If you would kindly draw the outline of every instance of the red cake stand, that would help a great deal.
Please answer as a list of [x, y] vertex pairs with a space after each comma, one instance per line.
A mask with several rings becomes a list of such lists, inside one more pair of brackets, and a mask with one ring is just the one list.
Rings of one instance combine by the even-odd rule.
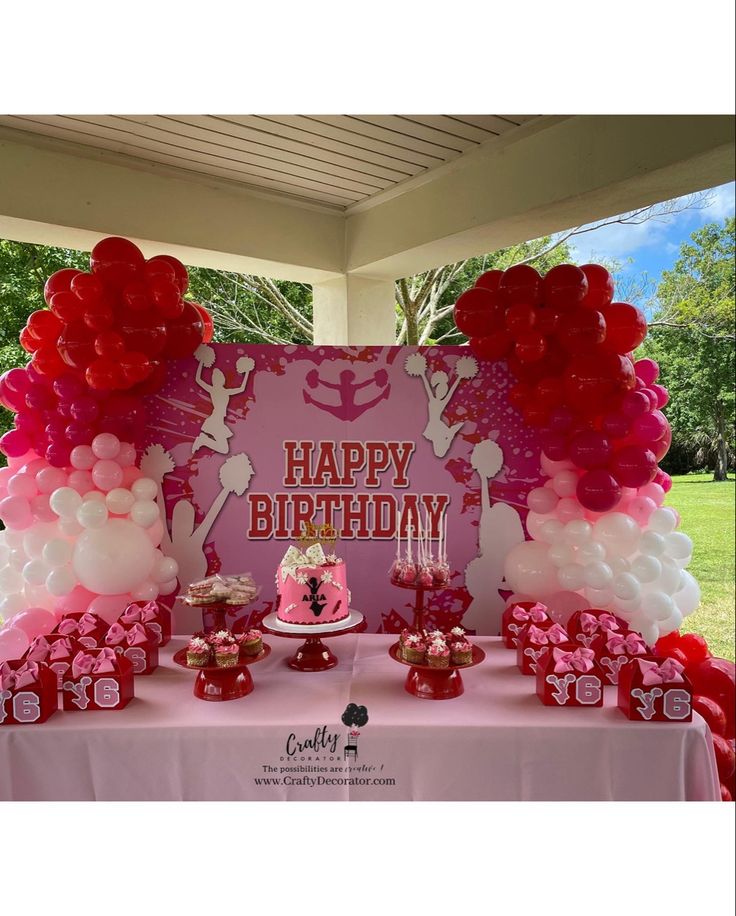
[[410, 667], [405, 683], [405, 690], [414, 696], [424, 699], [441, 700], [455, 698], [463, 694], [464, 686], [460, 672], [478, 665], [485, 659], [485, 652], [477, 646], [473, 646], [472, 659], [470, 663], [460, 666], [450, 666], [446, 668], [437, 668], [426, 665], [413, 664], [404, 660], [400, 654], [400, 645], [398, 641], [389, 648], [390, 657], [401, 664]]
[[365, 619], [360, 612], [351, 609], [349, 617], [345, 620], [323, 626], [313, 625], [297, 629], [296, 625], [285, 624], [279, 620], [276, 613], [269, 614], [260, 622], [260, 627], [273, 635], [288, 638], [304, 640], [307, 629], [309, 634], [304, 642], [286, 662], [289, 667], [297, 671], [310, 672], [317, 672], [331, 669], [338, 664], [338, 659], [321, 640], [322, 638], [341, 636], [353, 632], [360, 632], [366, 628]]
[[414, 618], [412, 626], [413, 630], [421, 630], [425, 628], [425, 593], [432, 592], [443, 591], [450, 587], [449, 583], [441, 585], [424, 586], [415, 582], [410, 584], [399, 582], [392, 579], [391, 584], [398, 588], [415, 591]]
[[227, 701], [247, 696], [254, 688], [254, 682], [248, 666], [263, 660], [270, 655], [271, 647], [265, 644], [257, 656], [241, 656], [237, 664], [230, 667], [221, 667], [210, 665], [201, 667], [187, 665], [186, 648], [180, 650], [174, 654], [173, 661], [178, 665], [191, 671], [196, 671], [198, 675], [194, 683], [193, 693], [197, 698], [208, 701]]
[[[190, 607], [198, 608], [202, 613], [202, 628], [204, 632], [216, 632], [223, 629], [232, 629], [231, 625], [227, 622], [226, 617], [228, 615], [232, 616], [243, 608], [248, 604], [231, 604], [223, 602], [204, 604], [192, 604], [185, 602]], [[210, 627], [205, 626], [205, 613], [211, 613], [213, 622]]]

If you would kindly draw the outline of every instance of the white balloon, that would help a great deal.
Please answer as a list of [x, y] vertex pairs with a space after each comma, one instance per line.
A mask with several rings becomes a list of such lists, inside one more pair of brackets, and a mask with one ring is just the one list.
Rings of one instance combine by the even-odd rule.
[[40, 559], [31, 559], [24, 567], [22, 572], [23, 578], [27, 584], [39, 586], [44, 584], [48, 575], [49, 570], [45, 563]]
[[0, 599], [0, 614], [5, 620], [26, 609], [29, 605], [21, 592], [8, 593], [4, 598]]
[[614, 594], [617, 598], [624, 600], [630, 600], [641, 597], [641, 585], [638, 579], [627, 571], [616, 575], [613, 580], [612, 586]]
[[158, 493], [158, 488], [155, 482], [151, 478], [142, 477], [133, 482], [130, 489], [137, 500], [155, 500]]
[[675, 606], [671, 597], [665, 593], [660, 591], [653, 591], [643, 595], [641, 603], [642, 614], [651, 622], [657, 622], [667, 620], [672, 614]]
[[144, 528], [150, 528], [159, 517], [159, 512], [157, 504], [151, 500], [137, 500], [133, 505], [130, 511], [130, 517], [133, 522]]
[[99, 490], [93, 489], [84, 494], [83, 498], [82, 496], [83, 503], [92, 502], [100, 502], [104, 503], [106, 499], [106, 493], [104, 493]]
[[169, 557], [162, 557], [156, 564], [155, 568], [154, 581], [159, 582], [166, 582], [177, 577], [179, 569], [177, 561], [173, 558]]
[[641, 625], [634, 627], [632, 621], [632, 628], [638, 631], [648, 646], [653, 646], [659, 637], [659, 628], [656, 623], [647, 621], [642, 621]]
[[631, 565], [629, 561], [621, 557], [608, 557], [607, 561], [611, 567], [615, 575], [630, 571]]
[[62, 597], [71, 593], [77, 585], [77, 579], [69, 565], [51, 570], [46, 579], [45, 585], [49, 593], [56, 597]]
[[40, 558], [47, 541], [58, 536], [58, 525], [54, 522], [46, 523], [34, 523], [30, 528], [26, 530], [23, 540], [23, 548], [29, 559], [33, 559]]
[[539, 514], [546, 514], [552, 512], [555, 508], [559, 500], [559, 498], [555, 492], [549, 488], [543, 487], [538, 487], [530, 491], [527, 497], [527, 503], [529, 510]]
[[155, 558], [155, 549], [144, 530], [127, 519], [110, 519], [100, 529], [83, 531], [75, 543], [72, 565], [81, 585], [91, 591], [101, 595], [118, 595], [128, 593], [150, 578]]
[[552, 477], [552, 488], [559, 497], [573, 497], [576, 493], [579, 476], [577, 472], [573, 470], [561, 470]]
[[594, 561], [603, 561], [606, 557], [606, 550], [602, 544], [594, 540], [592, 540], [578, 547], [576, 560], [584, 565]]
[[654, 531], [648, 530], [642, 534], [639, 545], [639, 549], [641, 553], [655, 557], [661, 556], [665, 551], [665, 540], [663, 536]]
[[587, 563], [584, 567], [584, 580], [586, 585], [591, 588], [598, 589], [605, 589], [609, 587], [613, 580], [613, 573], [609, 565], [598, 560]]
[[611, 589], [600, 589], [592, 587], [585, 587], [585, 593], [586, 597], [589, 602], [591, 607], [601, 609], [607, 608], [613, 601], [615, 597]]
[[28, 560], [29, 559], [22, 547], [17, 547], [10, 550], [8, 557], [8, 565], [17, 570], [20, 571]]
[[659, 637], [666, 636], [666, 635], [679, 629], [682, 624], [683, 616], [679, 609], [676, 606], [675, 609], [670, 617], [666, 620], [659, 623]]
[[541, 514], [534, 512], [529, 512], [527, 515], [526, 524], [527, 530], [531, 539], [536, 540], [543, 540], [543, 536], [541, 530], [543, 524], [550, 520], [557, 518], [551, 514]]
[[613, 610], [626, 621], [632, 621], [639, 610], [641, 602], [640, 597], [629, 599], [625, 599], [614, 597], [612, 604]]
[[120, 515], [128, 515], [135, 502], [135, 498], [132, 492], [125, 488], [114, 488], [106, 493], [105, 501], [108, 511], [113, 514]]
[[575, 591], [583, 587], [585, 579], [584, 576], [584, 567], [576, 562], [562, 567], [558, 571], [559, 584], [564, 590]]
[[49, 567], [54, 568], [65, 566], [71, 561], [72, 553], [72, 546], [70, 542], [60, 538], [55, 538], [48, 541], [43, 550], [42, 556], [43, 560]]
[[172, 579], [160, 584], [159, 589], [159, 594], [163, 596], [169, 595], [176, 590], [178, 583], [178, 579]]
[[20, 571], [12, 566], [6, 564], [0, 571], [0, 593], [7, 594], [13, 593], [21, 590], [24, 583], [24, 578]]
[[664, 535], [671, 533], [675, 530], [677, 523], [675, 515], [669, 508], [663, 507], [655, 510], [651, 515], [647, 524], [648, 529]]
[[548, 557], [548, 546], [542, 542], [527, 541], [513, 547], [506, 556], [504, 565], [506, 581], [510, 590], [522, 593], [541, 596], [559, 590], [557, 575], [557, 570]]
[[681, 560], [689, 561], [692, 555], [693, 547], [693, 542], [687, 535], [681, 532], [674, 531], [668, 534], [664, 537], [666, 554], [676, 560]]
[[676, 606], [684, 617], [694, 612], [700, 604], [701, 593], [699, 585], [696, 579], [686, 570], [681, 570], [681, 575], [684, 581], [683, 585], [673, 596], [673, 600]]
[[586, 543], [591, 539], [593, 531], [593, 527], [588, 521], [577, 519], [569, 522], [564, 526], [563, 539], [565, 543], [575, 547], [579, 547]]
[[654, 582], [661, 574], [661, 562], [655, 557], [642, 554], [634, 559], [631, 564], [631, 573], [639, 582], [644, 583]]
[[570, 546], [560, 541], [552, 544], [549, 549], [548, 555], [553, 564], [558, 567], [568, 565], [574, 563], [575, 559], [575, 550]]
[[641, 530], [635, 520], [625, 513], [617, 512], [611, 512], [598, 519], [593, 528], [593, 536], [594, 540], [603, 544], [606, 549], [607, 554], [616, 555], [624, 557], [630, 555], [637, 548], [641, 535]]
[[562, 523], [555, 519], [550, 519], [541, 525], [540, 530], [541, 540], [549, 544], [553, 543], [562, 535], [563, 527]]
[[681, 570], [675, 561], [666, 556], [660, 558], [661, 572], [656, 582], [658, 588], [670, 595], [679, 589], [681, 582]]
[[6, 529], [4, 532], [6, 545], [11, 549], [19, 547], [22, 547], [25, 533], [25, 530]]
[[148, 601], [153, 600], [158, 596], [159, 592], [158, 585], [150, 581], [146, 581], [131, 591], [132, 599], [138, 601]]
[[83, 502], [76, 514], [76, 519], [81, 526], [86, 529], [100, 529], [108, 522], [108, 512], [104, 501], [93, 500]]
[[75, 537], [84, 530], [75, 517], [73, 518], [63, 518], [59, 520], [58, 525], [60, 533], [68, 537]]
[[68, 486], [64, 486], [53, 491], [50, 496], [49, 503], [52, 510], [60, 517], [73, 517], [81, 504], [82, 499], [78, 491]]

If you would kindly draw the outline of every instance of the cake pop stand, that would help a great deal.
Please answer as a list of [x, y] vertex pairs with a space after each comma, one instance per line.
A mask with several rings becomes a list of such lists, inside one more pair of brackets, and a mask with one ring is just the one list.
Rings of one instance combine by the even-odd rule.
[[425, 592], [432, 592], [443, 591], [450, 587], [449, 582], [442, 585], [437, 585], [427, 586], [416, 583], [404, 583], [392, 580], [391, 584], [398, 588], [415, 591], [414, 618], [412, 626], [413, 630], [421, 630], [425, 628]]
[[261, 622], [260, 626], [270, 634], [288, 638], [306, 640], [286, 662], [289, 667], [297, 671], [314, 672], [328, 670], [338, 665], [338, 659], [321, 640], [321, 638], [341, 636], [353, 632], [359, 632], [365, 629], [366, 623], [362, 613], [351, 609], [348, 618], [331, 624], [302, 626], [285, 623], [278, 618], [276, 613], [269, 614]]
[[464, 688], [461, 672], [478, 665], [485, 659], [485, 652], [477, 646], [473, 646], [472, 661], [464, 665], [456, 666], [451, 665], [447, 668], [437, 668], [427, 665], [414, 664], [402, 659], [400, 652], [400, 645], [398, 641], [389, 648], [390, 657], [401, 664], [410, 667], [405, 683], [405, 690], [416, 697], [424, 699], [441, 700], [455, 698], [463, 694]]
[[254, 682], [248, 667], [270, 656], [271, 646], [264, 644], [261, 652], [254, 656], [242, 656], [236, 665], [228, 667], [220, 667], [215, 665], [199, 666], [191, 666], [187, 664], [187, 651], [185, 647], [174, 654], [173, 660], [177, 665], [197, 673], [193, 689], [194, 696], [205, 701], [227, 701], [247, 696], [254, 688]]

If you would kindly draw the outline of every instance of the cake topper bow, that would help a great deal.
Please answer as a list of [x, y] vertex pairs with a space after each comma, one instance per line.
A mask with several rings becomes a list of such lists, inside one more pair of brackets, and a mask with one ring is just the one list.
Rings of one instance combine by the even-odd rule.
[[683, 665], [675, 659], [668, 658], [660, 665], [653, 661], [648, 661], [644, 659], [637, 659], [641, 671], [643, 676], [642, 681], [645, 686], [675, 682], [683, 682], [682, 672], [685, 670]]
[[556, 647], [553, 648], [554, 670], [555, 673], [563, 673], [575, 670], [584, 673], [590, 671], [593, 667], [595, 655], [592, 649], [582, 647], [570, 652]]
[[646, 643], [640, 635], [632, 632], [625, 636], [621, 634], [615, 633], [611, 634], [607, 641], [607, 649], [616, 655], [639, 655], [646, 654]]
[[39, 677], [39, 667], [37, 663], [33, 661], [27, 661], [16, 670], [12, 669], [7, 662], [0, 663], [0, 690], [17, 690], [23, 687], [28, 686], [38, 681]]
[[303, 553], [294, 546], [290, 546], [280, 564], [281, 569], [282, 581], [285, 581], [290, 576], [296, 580], [298, 567], [321, 566], [326, 564], [327, 560], [323, 550], [322, 545], [318, 543], [311, 546]]

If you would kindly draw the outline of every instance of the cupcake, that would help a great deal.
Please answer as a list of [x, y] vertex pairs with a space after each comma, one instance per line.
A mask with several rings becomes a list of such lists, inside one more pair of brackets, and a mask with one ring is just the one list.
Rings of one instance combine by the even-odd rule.
[[459, 626], [454, 626], [450, 631], [449, 636], [449, 640], [451, 643], [458, 642], [465, 642], [465, 630]]
[[427, 651], [426, 657], [429, 667], [442, 668], [449, 667], [450, 657], [450, 650], [443, 641], [438, 640], [431, 643]]
[[262, 632], [257, 629], [250, 629], [240, 637], [240, 646], [244, 655], [249, 656], [256, 656], [262, 651], [263, 647]]
[[239, 660], [239, 646], [235, 643], [230, 644], [222, 644], [215, 647], [215, 656], [217, 667], [231, 667], [236, 665]]
[[426, 646], [419, 636], [415, 634], [410, 634], [406, 639], [402, 651], [402, 655], [405, 661], [414, 664], [424, 664], [425, 660]]
[[208, 664], [210, 658], [211, 650], [209, 645], [205, 639], [195, 636], [190, 641], [187, 647], [187, 665], [195, 667], [202, 667]]
[[403, 648], [406, 643], [407, 638], [411, 635], [411, 630], [405, 628], [400, 631], [399, 642], [400, 646]]
[[456, 641], [451, 646], [451, 662], [455, 665], [464, 665], [469, 664], [472, 660], [472, 645], [466, 641]]

